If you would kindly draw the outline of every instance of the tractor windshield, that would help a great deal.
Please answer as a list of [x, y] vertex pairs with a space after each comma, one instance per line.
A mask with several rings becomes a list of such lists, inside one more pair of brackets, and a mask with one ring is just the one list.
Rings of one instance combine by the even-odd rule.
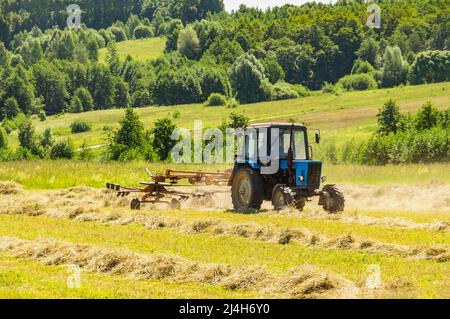
[[[293, 134], [294, 142], [293, 140], [294, 158], [296, 160], [307, 160], [307, 150], [305, 130], [299, 130], [294, 130]], [[287, 158], [290, 146], [291, 130], [289, 129], [280, 131], [281, 137], [281, 158]]]

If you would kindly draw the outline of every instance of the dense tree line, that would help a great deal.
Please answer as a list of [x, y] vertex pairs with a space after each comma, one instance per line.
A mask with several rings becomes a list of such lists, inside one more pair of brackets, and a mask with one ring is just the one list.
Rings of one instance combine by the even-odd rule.
[[19, 32], [30, 30], [36, 26], [43, 30], [50, 29], [56, 26], [64, 29], [67, 19], [67, 7], [72, 4], [76, 4], [80, 6], [82, 13], [82, 23], [97, 30], [111, 26], [116, 21], [126, 22], [132, 14], [140, 17], [158, 21], [158, 24], [163, 24], [172, 18], [179, 19], [185, 23], [206, 18], [209, 13], [215, 13], [223, 11], [224, 6], [222, 0], [103, 0], [21, 0], [0, 0], [0, 40], [6, 43], [12, 40], [13, 36]]

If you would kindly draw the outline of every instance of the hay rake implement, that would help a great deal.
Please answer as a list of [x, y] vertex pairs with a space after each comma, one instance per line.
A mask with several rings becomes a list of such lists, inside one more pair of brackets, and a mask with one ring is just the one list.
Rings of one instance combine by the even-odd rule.
[[[143, 194], [141, 198], [134, 198], [131, 202], [131, 209], [138, 211], [143, 203], [159, 204], [160, 203], [169, 205], [173, 209], [180, 209], [182, 203], [192, 198], [199, 199], [211, 196], [214, 192], [195, 192], [191, 193], [178, 191], [173, 189], [174, 187], [199, 186], [207, 186], [211, 185], [220, 186], [225, 186], [228, 184], [231, 174], [227, 173], [198, 172], [190, 171], [185, 171], [167, 170], [165, 174], [153, 175], [146, 168], [146, 171], [152, 181], [148, 182], [141, 182], [142, 188], [124, 186], [120, 186], [115, 184], [107, 183], [106, 188], [111, 191], [115, 191], [118, 197], [125, 197], [131, 194]], [[186, 184], [179, 183], [186, 180]]]

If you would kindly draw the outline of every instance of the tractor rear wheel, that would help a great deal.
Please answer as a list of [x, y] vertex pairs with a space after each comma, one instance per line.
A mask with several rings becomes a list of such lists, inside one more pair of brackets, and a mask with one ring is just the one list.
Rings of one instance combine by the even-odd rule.
[[247, 168], [241, 168], [236, 173], [233, 179], [232, 188], [232, 200], [235, 211], [242, 213], [252, 213], [258, 211], [261, 207], [264, 196], [264, 180], [262, 176], [258, 171]]
[[323, 194], [319, 200], [319, 205], [323, 207], [325, 211], [331, 214], [335, 214], [344, 211], [345, 203], [344, 195], [342, 191], [335, 185], [326, 185], [323, 189]]

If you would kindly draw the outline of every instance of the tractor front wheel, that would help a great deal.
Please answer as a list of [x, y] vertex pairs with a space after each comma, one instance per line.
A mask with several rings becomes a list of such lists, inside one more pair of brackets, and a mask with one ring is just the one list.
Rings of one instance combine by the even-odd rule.
[[331, 214], [335, 214], [344, 211], [345, 203], [344, 195], [342, 191], [335, 185], [326, 185], [323, 189], [323, 195], [321, 195], [319, 201], [319, 205], [323, 207], [325, 211]]
[[241, 168], [236, 173], [233, 179], [232, 188], [232, 200], [235, 211], [242, 213], [252, 213], [258, 211], [261, 207], [264, 196], [264, 187], [263, 189], [264, 180], [262, 176], [258, 171], [247, 168]]
[[272, 195], [272, 203], [276, 211], [280, 211], [294, 203], [294, 201], [291, 194], [286, 192], [285, 189], [286, 186], [282, 184], [279, 184], [274, 187]]

